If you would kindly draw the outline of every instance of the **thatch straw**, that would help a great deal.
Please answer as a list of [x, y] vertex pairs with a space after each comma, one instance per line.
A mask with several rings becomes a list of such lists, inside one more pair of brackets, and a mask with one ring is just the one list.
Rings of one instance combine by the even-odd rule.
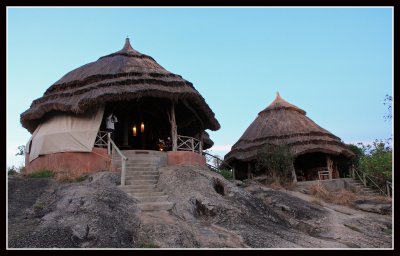
[[306, 115], [305, 111], [287, 102], [280, 97], [279, 93], [277, 93], [276, 99], [265, 109], [259, 113], [257, 117], [250, 125], [238, 141], [232, 147], [231, 151], [225, 156], [225, 160], [229, 163], [235, 160], [247, 161], [255, 159], [258, 151], [266, 144], [284, 145], [288, 145], [295, 157], [306, 153], [319, 152], [335, 155], [343, 155], [346, 157], [352, 157], [354, 154], [342, 143], [340, 139], [326, 130], [319, 126], [309, 118]]
[[82, 66], [68, 73], [48, 88], [42, 97], [33, 101], [29, 109], [21, 114], [21, 124], [32, 133], [44, 115], [51, 111], [71, 112], [77, 114], [83, 113], [89, 108], [93, 106], [113, 101], [133, 100], [143, 97], [165, 98], [175, 102], [179, 100], [187, 100], [193, 109], [197, 111], [204, 124], [204, 129], [217, 130], [221, 127], [216, 119], [215, 115], [198, 91], [194, 88], [192, 84], [178, 75], [171, 73], [158, 64], [152, 57], [142, 54], [132, 48], [127, 38], [123, 49], [114, 53], [100, 58], [96, 61]]
[[205, 150], [211, 148], [214, 144], [214, 143], [210, 138], [209, 134], [205, 131], [203, 131], [203, 149]]

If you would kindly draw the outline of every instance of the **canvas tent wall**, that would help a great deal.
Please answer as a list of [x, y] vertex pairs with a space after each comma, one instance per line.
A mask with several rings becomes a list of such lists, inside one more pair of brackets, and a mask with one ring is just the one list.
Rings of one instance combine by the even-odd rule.
[[101, 124], [104, 112], [104, 106], [100, 106], [89, 110], [83, 114], [77, 115], [59, 112], [49, 113], [37, 127], [27, 144], [26, 148], [29, 155], [29, 163], [41, 155], [63, 152], [91, 152], [93, 148], [98, 131]]

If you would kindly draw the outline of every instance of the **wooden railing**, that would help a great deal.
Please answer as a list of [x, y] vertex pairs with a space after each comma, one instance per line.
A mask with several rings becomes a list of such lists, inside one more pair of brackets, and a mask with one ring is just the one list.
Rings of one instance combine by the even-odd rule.
[[377, 188], [381, 194], [385, 195], [390, 197], [391, 195], [392, 183], [388, 181], [385, 182], [386, 189], [382, 189], [382, 187], [377, 184], [373, 179], [373, 177], [367, 175], [364, 171], [360, 170], [352, 169], [353, 173], [352, 174], [354, 180], [357, 177], [362, 182], [365, 187], [368, 187], [368, 183], [374, 185], [371, 187]]
[[121, 186], [123, 186], [125, 185], [126, 167], [126, 162], [128, 159], [120, 150], [116, 145], [114, 141], [111, 138], [110, 133], [107, 133], [107, 148], [108, 154], [112, 157], [113, 148], [118, 153], [121, 158]]
[[98, 131], [94, 145], [94, 146], [99, 147], [106, 147], [108, 145], [107, 140], [107, 136], [108, 132], [106, 131]]
[[385, 194], [389, 197], [393, 196], [392, 195], [392, 183], [388, 181], [386, 181], [386, 188], [387, 192], [386, 190], [387, 194]]
[[[207, 165], [209, 168], [214, 170], [223, 168], [224, 169], [234, 169], [228, 163], [216, 156], [208, 153], [207, 152], [203, 152], [203, 154], [206, 158], [211, 159], [211, 161], [207, 161]], [[208, 163], [211, 162], [212, 164]]]
[[202, 152], [202, 146], [201, 141], [195, 138], [187, 136], [178, 135], [177, 138], [177, 150], [186, 151], [190, 151], [195, 152], [201, 154]]

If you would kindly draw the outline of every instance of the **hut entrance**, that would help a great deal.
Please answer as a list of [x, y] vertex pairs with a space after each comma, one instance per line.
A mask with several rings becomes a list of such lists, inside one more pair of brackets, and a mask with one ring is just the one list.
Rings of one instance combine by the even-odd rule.
[[[106, 116], [111, 112], [118, 118], [118, 122], [115, 124], [114, 137], [114, 141], [119, 148], [124, 150], [127, 149], [159, 150], [159, 139], [167, 139], [170, 135], [170, 126], [167, 114], [165, 110], [168, 109], [169, 103], [160, 99], [142, 99], [139, 101], [124, 101], [107, 103], [104, 116]], [[104, 130], [105, 126], [104, 121], [100, 130]]]
[[[160, 141], [163, 140], [163, 150], [172, 150], [171, 125], [171, 107], [173, 103], [170, 100], [157, 98], [144, 97], [133, 101], [127, 101], [109, 102], [106, 106], [103, 121], [108, 114], [112, 113], [117, 117], [118, 121], [115, 125], [114, 136], [114, 141], [119, 148], [123, 150], [160, 150]], [[188, 102], [180, 101], [174, 104], [174, 111], [176, 118], [177, 134], [183, 136], [188, 136], [201, 140], [204, 129], [203, 125], [192, 109], [187, 108]], [[101, 130], [105, 131], [105, 122], [102, 122]]]
[[295, 170], [298, 182], [299, 181], [304, 181], [315, 180], [319, 179], [318, 172], [319, 171], [327, 171], [327, 155], [323, 153], [319, 152], [314, 152], [316, 153], [309, 153], [298, 156], [295, 160], [294, 163]]

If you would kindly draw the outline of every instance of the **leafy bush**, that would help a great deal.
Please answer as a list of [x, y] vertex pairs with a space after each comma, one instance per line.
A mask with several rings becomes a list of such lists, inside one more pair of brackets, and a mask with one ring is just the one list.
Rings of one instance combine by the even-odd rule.
[[47, 178], [52, 177], [56, 174], [51, 170], [41, 170], [33, 172], [29, 174], [28, 173], [28, 177], [33, 178]]
[[17, 173], [16, 169], [12, 168], [9, 168], [8, 171], [8, 176], [12, 176], [17, 174]]
[[[356, 169], [365, 173], [369, 177], [384, 191], [386, 190], [386, 181], [392, 181], [392, 149], [389, 143], [391, 139], [387, 139], [386, 141], [380, 140], [375, 140], [372, 144], [368, 144], [358, 143], [357, 146], [353, 145], [353, 150], [355, 147], [359, 149], [352, 152], [357, 152], [354, 165]], [[368, 185], [370, 181], [367, 178]]]
[[372, 145], [363, 145], [361, 142], [361, 147], [364, 154], [360, 158], [359, 165], [361, 170], [365, 171], [367, 175], [372, 176], [379, 179], [386, 180], [392, 180], [392, 150], [388, 142], [389, 141], [375, 140]]
[[25, 166], [21, 165], [23, 166], [17, 167], [13, 165], [13, 166], [8, 167], [7, 170], [9, 176], [13, 175], [24, 174], [25, 170]]
[[287, 183], [292, 181], [293, 162], [294, 158], [290, 151], [288, 147], [284, 145], [267, 145], [258, 152], [256, 160], [255, 170], [257, 174], [266, 174], [273, 177], [274, 181], [280, 183]]
[[231, 170], [219, 169], [217, 172], [222, 175], [225, 179], [229, 180], [233, 179], [233, 175]]

